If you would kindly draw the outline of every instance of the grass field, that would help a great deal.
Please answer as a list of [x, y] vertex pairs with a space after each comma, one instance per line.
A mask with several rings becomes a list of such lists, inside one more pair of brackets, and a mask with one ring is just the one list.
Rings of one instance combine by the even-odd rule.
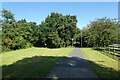
[[98, 77], [103, 78], [118, 78], [119, 77], [118, 72], [119, 74], [119, 67], [120, 63], [117, 63], [119, 62], [112, 59], [105, 55], [104, 55], [101, 53], [90, 48], [81, 48], [82, 51], [84, 56], [90, 63], [92, 68], [96, 73], [98, 76]]
[[4, 78], [30, 78], [45, 77], [52, 69], [58, 61], [65, 58], [69, 56], [69, 55], [73, 49], [74, 48], [65, 48], [53, 49], [45, 48], [41, 48], [31, 47], [33, 48], [24, 49], [8, 52], [7, 52], [0, 54], [1, 57], [2, 55], [2, 63], [1, 65], [3, 69], [3, 74], [2, 74]]

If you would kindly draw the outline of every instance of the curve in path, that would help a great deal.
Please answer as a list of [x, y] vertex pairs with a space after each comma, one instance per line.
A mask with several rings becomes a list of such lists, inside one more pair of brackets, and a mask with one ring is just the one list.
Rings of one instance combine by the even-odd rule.
[[46, 77], [49, 78], [97, 78], [96, 74], [91, 70], [90, 69], [90, 65], [89, 64], [84, 58], [82, 54], [82, 53], [79, 48], [75, 48], [72, 52], [70, 56], [70, 58], [68, 58], [59, 62], [55, 67], [51, 73]]

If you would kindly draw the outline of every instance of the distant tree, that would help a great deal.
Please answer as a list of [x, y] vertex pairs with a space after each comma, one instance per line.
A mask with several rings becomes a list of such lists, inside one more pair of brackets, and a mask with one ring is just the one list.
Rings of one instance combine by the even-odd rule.
[[76, 21], [76, 16], [72, 16], [68, 15], [64, 16], [62, 14], [54, 13], [50, 13], [52, 14], [48, 15], [46, 19], [41, 23], [40, 28], [43, 34], [42, 36], [45, 36], [40, 39], [44, 42], [40, 42], [44, 44], [45, 44], [49, 47], [60, 47], [67, 46], [71, 45], [71, 38], [74, 38], [76, 27], [77, 19]]
[[[30, 29], [28, 28], [28, 24], [30, 24], [25, 21], [27, 20], [22, 20], [17, 22], [16, 20], [15, 22], [14, 15], [13, 16], [12, 12], [5, 10], [3, 10], [2, 13], [3, 20], [2, 29], [2, 50], [5, 51], [19, 49], [28, 47], [32, 46], [32, 45], [28, 36], [29, 36], [32, 34], [30, 31], [32, 28]], [[26, 35], [26, 33], [27, 33], [30, 32], [29, 34], [31, 34], [29, 35]], [[27, 36], [25, 39], [25, 35]]]
[[[94, 46], [107, 46], [111, 44], [118, 43], [119, 43], [118, 36], [119, 36], [118, 29], [118, 25], [119, 25], [116, 19], [112, 19], [106, 18], [97, 19], [91, 22], [82, 30], [76, 27], [77, 21], [77, 19], [75, 15], [71, 16], [72, 15], [64, 15], [57, 13], [54, 12], [47, 16], [44, 21], [40, 22], [42, 23], [38, 25], [34, 22], [28, 22], [24, 19], [16, 21], [14, 17], [14, 14], [10, 11], [3, 9], [1, 14], [3, 18], [3, 20], [0, 20], [0, 23], [2, 23], [2, 25], [0, 29], [0, 37], [2, 37], [2, 50], [4, 51], [20, 49], [29, 47], [33, 46], [40, 47], [46, 47], [53, 48], [66, 47], [72, 45], [72, 40], [72, 39], [74, 40], [73, 42], [81, 44], [81, 37], [83, 46], [93, 47]], [[82, 32], [82, 37], [81, 34], [81, 30]], [[1, 31], [2, 28], [2, 33]]]
[[3, 17], [5, 22], [11, 22], [15, 20], [14, 18], [14, 14], [10, 11], [3, 9], [1, 13], [2, 17]]
[[118, 28], [117, 23], [115, 19], [104, 18], [100, 18], [102, 19], [98, 19], [90, 23], [87, 27], [89, 29], [84, 30], [84, 41], [90, 46], [107, 46], [111, 44], [117, 43], [118, 36], [117, 38], [118, 34], [117, 33], [117, 26]]
[[71, 38], [74, 38], [74, 36], [76, 32], [76, 25], [77, 21], [76, 16], [72, 16], [68, 15], [63, 16], [62, 14], [54, 13], [50, 13], [52, 14], [48, 15], [44, 21], [42, 21], [40, 25], [36, 25], [36, 23], [34, 22], [28, 22], [24, 19], [16, 21], [14, 17], [14, 14], [10, 11], [3, 9], [2, 14], [3, 19], [2, 22], [3, 22], [2, 29], [2, 50], [4, 51], [20, 49], [29, 47], [33, 46], [40, 47], [48, 47], [52, 48], [65, 47], [71, 45]]

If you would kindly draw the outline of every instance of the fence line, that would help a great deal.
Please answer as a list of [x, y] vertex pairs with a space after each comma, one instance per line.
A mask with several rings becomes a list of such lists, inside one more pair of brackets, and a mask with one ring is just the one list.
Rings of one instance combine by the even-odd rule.
[[118, 61], [120, 61], [120, 44], [112, 44], [114, 45], [110, 45], [106, 47], [97, 47], [96, 49], [109, 57]]

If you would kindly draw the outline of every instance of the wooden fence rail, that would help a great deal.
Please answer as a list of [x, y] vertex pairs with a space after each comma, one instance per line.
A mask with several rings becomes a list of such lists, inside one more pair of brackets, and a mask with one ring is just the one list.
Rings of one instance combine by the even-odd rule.
[[106, 47], [97, 47], [97, 50], [110, 57], [118, 61], [120, 61], [120, 44], [112, 44], [114, 45], [110, 45]]

